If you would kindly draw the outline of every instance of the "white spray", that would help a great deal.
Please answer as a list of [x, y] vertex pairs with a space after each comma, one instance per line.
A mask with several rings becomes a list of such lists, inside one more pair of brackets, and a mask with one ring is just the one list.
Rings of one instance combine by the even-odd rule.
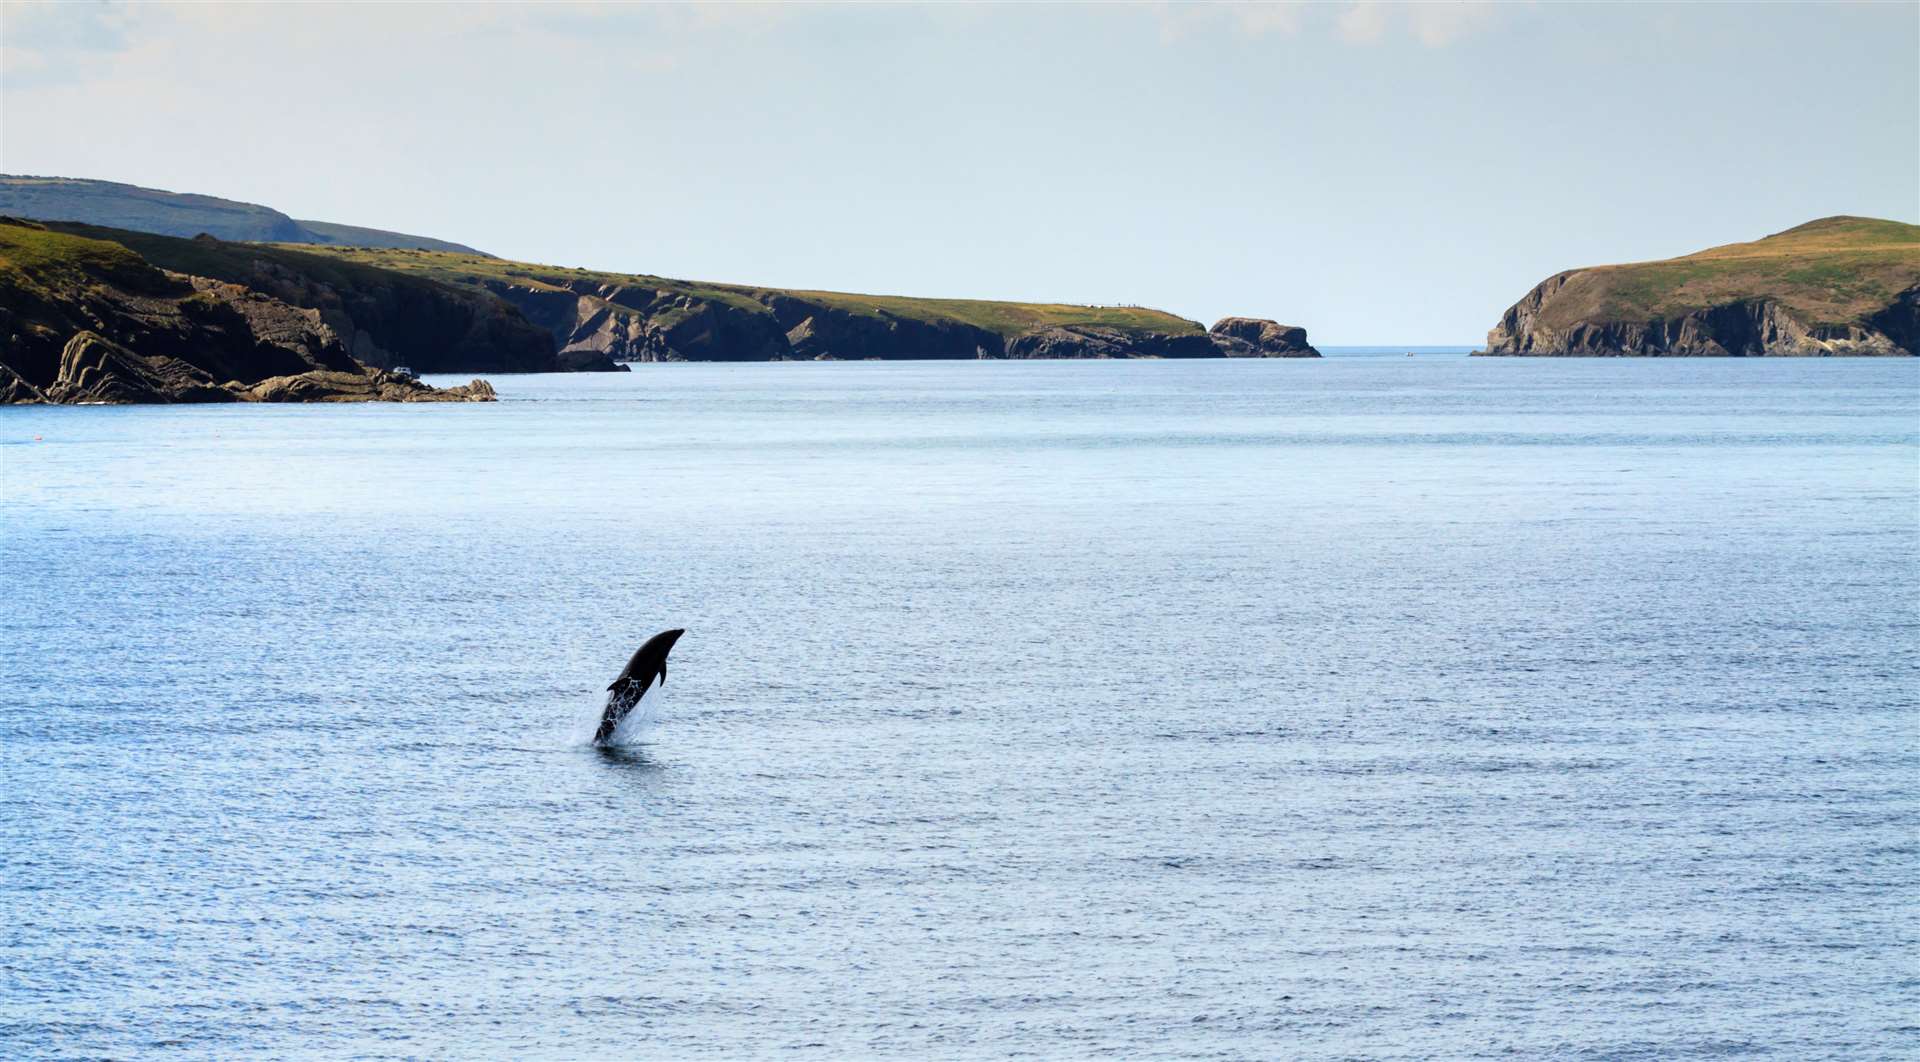
[[[666, 696], [664, 684], [655, 682], [617, 724], [605, 743], [608, 747], [645, 744], [649, 734], [662, 717]], [[592, 744], [612, 692], [601, 692], [585, 699], [570, 730], [570, 742], [577, 745]]]

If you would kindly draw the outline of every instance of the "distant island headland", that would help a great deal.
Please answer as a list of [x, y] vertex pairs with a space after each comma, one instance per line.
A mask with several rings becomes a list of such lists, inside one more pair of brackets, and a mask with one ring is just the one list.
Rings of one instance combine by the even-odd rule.
[[1668, 260], [1575, 269], [1550, 276], [1509, 309], [1489, 334], [1484, 355], [1583, 356], [1752, 356], [1913, 355], [1920, 352], [1920, 226], [1868, 218], [1841, 216], [1817, 220], [1753, 242], [1727, 245]]

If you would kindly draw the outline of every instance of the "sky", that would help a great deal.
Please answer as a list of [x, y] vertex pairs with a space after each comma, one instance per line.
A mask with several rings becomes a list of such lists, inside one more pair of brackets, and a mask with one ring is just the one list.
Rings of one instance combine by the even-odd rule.
[[1534, 284], [1564, 267], [1668, 257], [1841, 213], [1920, 220], [1920, 3], [1797, 4], [778, 4], [676, 5], [6, 3], [0, 5], [0, 171], [107, 179], [262, 203], [299, 217], [422, 233], [541, 263], [775, 286], [917, 295], [1155, 306], [1206, 322], [1238, 314], [1304, 325], [1317, 345], [1473, 344]]

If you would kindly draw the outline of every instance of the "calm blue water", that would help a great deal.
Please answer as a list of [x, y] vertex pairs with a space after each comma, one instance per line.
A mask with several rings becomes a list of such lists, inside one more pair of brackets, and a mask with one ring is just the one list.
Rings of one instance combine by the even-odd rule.
[[[617, 376], [500, 377], [497, 406], [1, 409], [0, 1054], [16, 1056], [962, 1056], [1879, 1058], [1920, 1053], [1920, 361], [1563, 361], [1376, 358], [1257, 362], [660, 365]], [[646, 744], [607, 754], [578, 741], [603, 689], [641, 639], [686, 626]]]

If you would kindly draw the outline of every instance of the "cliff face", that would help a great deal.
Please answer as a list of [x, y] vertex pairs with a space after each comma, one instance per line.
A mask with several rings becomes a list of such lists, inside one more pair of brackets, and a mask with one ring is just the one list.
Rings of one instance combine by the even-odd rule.
[[481, 294], [372, 271], [338, 274], [310, 266], [296, 254], [247, 253], [236, 245], [226, 244], [235, 261], [219, 265], [220, 275], [299, 307], [314, 309], [341, 338], [355, 358], [373, 367], [388, 368], [404, 365], [423, 373], [486, 372], [547, 372], [563, 370], [549, 336], [503, 302]]
[[1505, 312], [1489, 335], [1485, 354], [1563, 356], [1768, 356], [1911, 355], [1920, 352], [1920, 227], [1858, 218], [1831, 218], [1747, 244], [1730, 245], [1671, 260], [1565, 271], [1546, 279]]
[[1808, 325], [1777, 300], [1768, 298], [1741, 299], [1670, 317], [1647, 320], [1583, 320], [1558, 328], [1546, 323], [1540, 310], [1550, 280], [1508, 311], [1489, 334], [1485, 355], [1610, 356], [1882, 356], [1915, 354], [1910, 319], [1902, 329], [1901, 304], [1890, 306], [1880, 316], [1901, 338], [1867, 324]]
[[1227, 332], [1212, 336], [1196, 322], [1149, 308], [929, 298], [761, 288], [566, 268], [450, 254], [339, 248], [321, 253], [347, 263], [429, 278], [499, 298], [550, 334], [561, 357], [605, 357], [620, 361], [751, 361], [804, 359], [908, 359], [1313, 356], [1302, 330], [1255, 319], [1229, 319]]
[[803, 359], [851, 359], [880, 358], [904, 360], [965, 359], [995, 356], [1003, 345], [998, 334], [953, 319], [907, 317], [879, 309], [861, 314], [785, 293], [767, 292], [758, 294], [784, 332], [788, 348], [787, 356]]
[[[240, 284], [297, 307], [315, 310], [357, 360], [381, 369], [404, 365], [422, 373], [562, 371], [564, 367], [546, 330], [531, 324], [512, 306], [480, 292], [398, 272], [364, 266], [285, 248], [224, 241], [205, 236], [187, 239], [67, 223], [47, 223], [49, 230], [121, 244], [163, 269]], [[613, 368], [603, 357], [592, 367]]]
[[299, 308], [243, 286], [159, 270], [121, 245], [52, 232], [30, 223], [0, 220], [0, 400], [12, 403], [132, 403], [379, 400], [398, 401], [486, 400], [493, 392], [482, 382], [449, 391], [436, 390], [411, 378], [368, 368], [355, 361], [317, 310]]
[[618, 362], [767, 360], [788, 354], [790, 348], [782, 331], [767, 313], [742, 310], [730, 304], [637, 285], [573, 279], [557, 285], [487, 279], [480, 282], [484, 289], [518, 310], [528, 321], [548, 330], [567, 369], [574, 370]]
[[1270, 320], [1239, 317], [1228, 317], [1216, 322], [1210, 331], [1211, 339], [1222, 355], [1230, 357], [1321, 357], [1320, 353], [1308, 343], [1306, 329], [1296, 326], [1286, 326]]
[[881, 305], [862, 311], [796, 293], [750, 289], [723, 299], [642, 285], [548, 277], [540, 281], [489, 279], [481, 282], [487, 291], [514, 305], [530, 322], [550, 330], [563, 358], [590, 354], [624, 361], [907, 360], [996, 358], [1025, 359], [1269, 357], [1319, 357], [1303, 329], [1262, 319], [1226, 318], [1209, 333], [1176, 333], [1089, 325], [1050, 325], [1014, 330], [1009, 335], [950, 317], [905, 315]]

